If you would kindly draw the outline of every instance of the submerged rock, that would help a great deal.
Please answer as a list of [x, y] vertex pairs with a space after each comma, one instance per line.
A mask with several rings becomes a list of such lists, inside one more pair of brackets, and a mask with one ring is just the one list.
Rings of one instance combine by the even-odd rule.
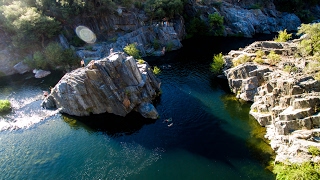
[[65, 75], [51, 91], [51, 92], [45, 99], [42, 104], [43, 107], [48, 108], [59, 108], [60, 112], [78, 116], [87, 116], [91, 114], [112, 113], [121, 116], [125, 116], [133, 110], [139, 112], [146, 118], [156, 119], [158, 114], [151, 101], [157, 96], [160, 90], [160, 82], [155, 76], [146, 62], [142, 64], [137, 64], [136, 60], [131, 56], [127, 56], [123, 53], [113, 53], [113, 54], [103, 59], [95, 61], [91, 61], [86, 67], [77, 69]]

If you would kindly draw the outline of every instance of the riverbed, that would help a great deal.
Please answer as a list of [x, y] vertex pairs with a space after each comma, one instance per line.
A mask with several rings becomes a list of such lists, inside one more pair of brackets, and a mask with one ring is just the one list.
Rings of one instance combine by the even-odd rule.
[[254, 39], [238, 38], [204, 38], [190, 39], [183, 42], [184, 47], [178, 51], [168, 52], [165, 56], [144, 58], [150, 65], [161, 67], [161, 72], [158, 76], [162, 81], [161, 95], [154, 103], [160, 115], [158, 120], [145, 119], [136, 113], [131, 113], [125, 118], [109, 114], [97, 115], [86, 117], [75, 117], [59, 114], [51, 110], [45, 110], [40, 107], [43, 92], [55, 85], [62, 76], [61, 72], [54, 72], [49, 76], [43, 79], [36, 79], [30, 74], [12, 76], [0, 79], [0, 99], [9, 99], [13, 105], [13, 112], [8, 115], [0, 115], [0, 179], [147, 179], [223, 179], [275, 179], [274, 175], [268, 170], [268, 161], [271, 160], [272, 152], [267, 142], [263, 137], [264, 131], [249, 114], [250, 104], [236, 99], [234, 95], [230, 93], [226, 82], [213, 76], [209, 68], [213, 55], [221, 52], [225, 54], [231, 50], [240, 48], [256, 40], [270, 39], [270, 36], [258, 36]]

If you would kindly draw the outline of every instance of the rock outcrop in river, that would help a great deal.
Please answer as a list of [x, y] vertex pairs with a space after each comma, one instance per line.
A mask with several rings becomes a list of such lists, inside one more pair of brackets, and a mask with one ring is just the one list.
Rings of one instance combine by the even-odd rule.
[[271, 146], [277, 154], [276, 161], [284, 162], [288, 161], [293, 162], [316, 161], [320, 161], [320, 157], [313, 157], [308, 151], [308, 147], [313, 146], [320, 148], [320, 108], [320, 82], [314, 79], [313, 75], [306, 72], [307, 64], [313, 62], [300, 58], [296, 58], [295, 55], [297, 48], [297, 44], [293, 42], [287, 43], [279, 43], [268, 41], [263, 42], [256, 42], [242, 50], [229, 52], [225, 57], [228, 66], [230, 67], [233, 60], [246, 56], [253, 60], [256, 56], [256, 53], [259, 49], [267, 54], [272, 50], [281, 56], [281, 61], [275, 65], [270, 65], [269, 59], [264, 55], [263, 59], [265, 63], [262, 65], [251, 62], [240, 65], [229, 69], [225, 71], [227, 77], [229, 82], [230, 89], [241, 99], [254, 102], [251, 107], [250, 113], [261, 125], [267, 127], [267, 132], [266, 136], [270, 141]]
[[147, 62], [139, 63], [131, 56], [127, 56], [123, 53], [114, 53], [103, 59], [95, 61], [91, 61], [86, 67], [79, 68], [65, 75], [51, 91], [51, 92], [45, 99], [42, 104], [43, 107], [48, 108], [56, 108], [60, 109], [60, 112], [78, 116], [86, 116], [91, 114], [112, 113], [117, 115], [124, 116], [133, 110], [138, 111], [143, 117], [156, 119], [158, 115], [157, 111], [152, 104], [152, 100], [157, 96], [160, 91], [160, 82], [153, 73]]

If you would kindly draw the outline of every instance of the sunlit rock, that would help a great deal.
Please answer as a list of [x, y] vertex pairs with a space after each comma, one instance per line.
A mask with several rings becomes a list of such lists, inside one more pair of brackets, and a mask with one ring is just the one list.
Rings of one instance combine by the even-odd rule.
[[156, 119], [158, 114], [155, 108], [152, 104], [152, 100], [157, 96], [160, 90], [160, 81], [155, 76], [147, 63], [137, 65], [136, 61], [132, 56], [127, 56], [123, 53], [114, 53], [110, 56], [100, 60], [90, 62], [86, 67], [77, 69], [65, 75], [53, 89], [47, 98], [43, 101], [42, 106], [47, 108], [51, 108], [55, 107], [60, 109], [60, 112], [78, 116], [87, 116], [91, 114], [112, 113], [121, 116], [125, 116], [133, 110], [140, 112], [143, 117]]

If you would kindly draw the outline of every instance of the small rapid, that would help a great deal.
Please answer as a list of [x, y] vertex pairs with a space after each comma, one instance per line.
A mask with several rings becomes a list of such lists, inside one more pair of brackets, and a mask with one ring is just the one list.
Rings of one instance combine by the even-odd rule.
[[61, 73], [54, 73], [53, 76], [42, 79], [37, 79], [31, 76], [33, 74], [17, 75], [0, 78], [0, 99], [4, 100], [9, 100], [11, 104], [11, 112], [4, 114], [0, 114], [0, 131], [10, 130], [9, 131], [21, 129], [27, 129], [51, 116], [56, 115], [58, 111], [56, 110], [49, 110], [41, 108], [41, 103], [44, 97], [43, 95], [43, 91], [48, 91], [48, 87], [54, 86], [61, 76]]

